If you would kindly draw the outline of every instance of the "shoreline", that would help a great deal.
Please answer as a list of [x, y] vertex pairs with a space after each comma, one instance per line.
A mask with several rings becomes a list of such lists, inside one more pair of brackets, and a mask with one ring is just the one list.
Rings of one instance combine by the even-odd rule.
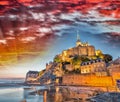
[[[74, 102], [76, 100], [86, 100], [93, 99], [95, 97], [99, 98], [100, 95], [105, 95], [103, 94], [107, 93], [111, 94], [111, 92], [108, 92], [99, 90], [99, 88], [102, 88], [100, 87], [88, 86], [72, 85], [53, 85], [55, 84], [46, 85], [30, 84], [20, 83], [16, 83], [14, 84], [11, 86], [8, 87], [10, 87], [12, 88], [13, 85], [13, 87], [16, 86], [20, 87], [19, 86], [24, 89], [24, 93], [26, 98], [22, 99], [24, 100], [23, 101], [22, 100], [19, 102], [25, 102], [24, 101], [25, 101], [24, 99], [26, 99], [26, 100], [27, 101], [26, 102], [28, 101], [29, 97], [38, 97], [42, 95], [43, 98], [46, 97], [46, 100], [52, 100], [52, 101], [49, 102], [54, 102], [53, 100], [56, 100], [56, 102], [57, 102], [57, 99], [59, 99], [64, 100], [59, 102], [67, 102], [69, 101]], [[7, 86], [3, 86], [6, 87], [9, 85], [5, 85]], [[42, 86], [44, 87], [41, 87]], [[47, 96], [44, 96], [45, 95]]]

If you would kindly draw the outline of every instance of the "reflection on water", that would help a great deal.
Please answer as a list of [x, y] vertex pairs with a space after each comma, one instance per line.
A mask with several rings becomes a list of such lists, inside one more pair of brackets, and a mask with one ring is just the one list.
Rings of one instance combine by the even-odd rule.
[[69, 102], [67, 101], [72, 102], [84, 102], [87, 97], [88, 99], [88, 93], [82, 92], [82, 90], [79, 91], [79, 93], [75, 91], [74, 90], [69, 88], [70, 87], [64, 87], [54, 86], [56, 87], [52, 87], [42, 90], [44, 89], [39, 89], [37, 90], [33, 88], [24, 89], [24, 99], [28, 100], [26, 101], [29, 102], [33, 102], [31, 101], [38, 102]]
[[45, 89], [41, 89], [41, 88], [36, 90], [36, 88], [25, 88], [24, 91], [24, 95], [23, 95], [27, 102], [89, 102], [89, 100], [88, 100], [95, 92], [90, 91], [88, 87], [87, 91], [85, 88], [79, 87], [65, 87], [56, 86], [52, 87], [48, 87]]
[[40, 86], [36, 87], [30, 87], [24, 88], [23, 96], [23, 100], [24, 99], [28, 102], [43, 102], [43, 94], [39, 93], [40, 91], [38, 90], [44, 90], [44, 87], [38, 87]]
[[30, 88], [32, 87], [24, 88], [24, 86], [18, 86], [20, 87], [13, 86], [11, 87], [0, 87], [0, 102], [21, 102], [22, 100], [26, 100], [28, 102], [43, 102], [43, 95], [35, 95], [37, 94], [34, 95], [30, 94], [30, 93], [43, 88], [44, 87]]
[[1, 88], [0, 86], [0, 102], [20, 102], [18, 100], [24, 99], [23, 98], [23, 89], [19, 87], [20, 88], [15, 87], [9, 88], [11, 87], [7, 87], [3, 88], [4, 87]]
[[[91, 95], [92, 97], [94, 92], [90, 91], [88, 93], [88, 89], [87, 91], [85, 90], [83, 91], [82, 89], [78, 90], [78, 87], [71, 87], [73, 88], [67, 87], [54, 87], [56, 88], [51, 88], [51, 89], [47, 91], [47, 101], [43, 101], [46, 102], [89, 102], [89, 97], [90, 99]], [[74, 90], [75, 88], [76, 90], [77, 91]]]
[[[104, 91], [101, 88], [101, 91], [98, 87], [96, 88], [86, 87], [82, 87], [66, 86], [54, 86], [48, 87], [42, 86], [44, 87], [40, 86], [23, 86], [15, 87], [17, 86], [13, 86], [11, 87], [0, 87], [0, 102], [25, 102], [25, 101], [22, 100], [26, 100], [26, 102], [90, 102], [91, 101], [89, 101], [92, 96], [96, 96], [95, 95], [100, 93]], [[110, 102], [114, 102], [115, 101], [112, 101]], [[120, 102], [118, 101], [117, 101], [116, 102]], [[104, 102], [106, 102], [105, 100]], [[103, 96], [104, 98], [104, 95]]]

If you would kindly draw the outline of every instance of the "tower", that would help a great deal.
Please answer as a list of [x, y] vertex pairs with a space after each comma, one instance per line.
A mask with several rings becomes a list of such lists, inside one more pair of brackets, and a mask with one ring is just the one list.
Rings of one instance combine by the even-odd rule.
[[82, 46], [82, 44], [80, 40], [80, 37], [77, 30], [77, 36], [76, 47], [81, 46]]

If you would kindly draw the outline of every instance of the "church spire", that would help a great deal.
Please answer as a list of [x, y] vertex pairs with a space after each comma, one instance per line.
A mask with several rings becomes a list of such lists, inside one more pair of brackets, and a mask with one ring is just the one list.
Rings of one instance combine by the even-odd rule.
[[80, 42], [80, 37], [78, 29], [77, 31], [77, 42], [79, 40]]
[[82, 44], [80, 40], [79, 31], [77, 31], [77, 37], [76, 46], [81, 46]]

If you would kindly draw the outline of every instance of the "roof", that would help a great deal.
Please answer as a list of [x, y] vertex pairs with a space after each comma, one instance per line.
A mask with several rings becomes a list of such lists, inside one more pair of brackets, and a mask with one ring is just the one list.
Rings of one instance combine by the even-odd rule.
[[38, 74], [40, 72], [36, 71], [30, 71], [26, 74]]
[[98, 59], [92, 60], [86, 62], [82, 62], [81, 65], [81, 66], [85, 65], [89, 65], [93, 63], [102, 62], [103, 62], [103, 60], [99, 58]]
[[120, 64], [120, 57], [118, 57], [118, 58], [114, 60], [111, 64]]

